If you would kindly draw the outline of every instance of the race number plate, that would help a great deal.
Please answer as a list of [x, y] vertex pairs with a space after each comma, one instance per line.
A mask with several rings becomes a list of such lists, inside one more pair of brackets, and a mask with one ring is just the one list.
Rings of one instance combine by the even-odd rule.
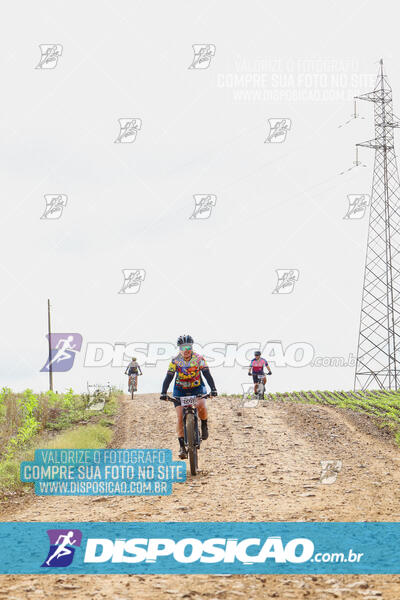
[[195, 396], [189, 396], [185, 397], [181, 397], [181, 405], [184, 406], [196, 406], [197, 402], [197, 397]]

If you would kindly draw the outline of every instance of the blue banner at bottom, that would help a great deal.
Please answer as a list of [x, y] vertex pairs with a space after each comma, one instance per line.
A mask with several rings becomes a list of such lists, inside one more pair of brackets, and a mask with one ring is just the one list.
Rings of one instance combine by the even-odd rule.
[[400, 574], [400, 523], [382, 523], [216, 522], [175, 522], [101, 523], [83, 522], [24, 523], [4, 522], [0, 524], [0, 574], [262, 574]]

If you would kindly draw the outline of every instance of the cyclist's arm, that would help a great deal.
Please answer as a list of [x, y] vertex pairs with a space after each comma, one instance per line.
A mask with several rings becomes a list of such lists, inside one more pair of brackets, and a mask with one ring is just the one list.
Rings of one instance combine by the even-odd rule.
[[138, 365], [138, 369], [141, 376], [142, 375], [142, 371], [140, 365]]
[[162, 394], [166, 394], [168, 390], [168, 388], [170, 384], [173, 379], [175, 374], [172, 372], [168, 371], [166, 376], [163, 382], [162, 387]]
[[211, 374], [209, 368], [203, 368], [202, 370], [202, 374], [203, 374], [207, 382], [211, 389], [211, 391], [216, 391], [216, 388], [215, 383]]
[[271, 370], [267, 361], [264, 359], [265, 365], [268, 371], [268, 374], [271, 374]]

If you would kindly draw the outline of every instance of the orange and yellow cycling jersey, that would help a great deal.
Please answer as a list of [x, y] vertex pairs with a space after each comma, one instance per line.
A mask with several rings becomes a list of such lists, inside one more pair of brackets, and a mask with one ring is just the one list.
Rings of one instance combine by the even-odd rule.
[[175, 385], [182, 388], [195, 388], [202, 384], [201, 374], [201, 370], [208, 367], [204, 357], [194, 352], [193, 352], [189, 361], [185, 361], [182, 355], [179, 355], [171, 360], [168, 370], [169, 373], [176, 373]]

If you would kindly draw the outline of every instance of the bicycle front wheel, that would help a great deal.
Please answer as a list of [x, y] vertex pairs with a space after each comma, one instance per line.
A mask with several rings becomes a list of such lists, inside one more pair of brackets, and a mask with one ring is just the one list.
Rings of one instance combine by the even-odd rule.
[[193, 414], [189, 413], [186, 417], [186, 424], [188, 447], [189, 460], [190, 466], [190, 470], [192, 475], [197, 475], [198, 460], [197, 451], [195, 429], [195, 422]]

